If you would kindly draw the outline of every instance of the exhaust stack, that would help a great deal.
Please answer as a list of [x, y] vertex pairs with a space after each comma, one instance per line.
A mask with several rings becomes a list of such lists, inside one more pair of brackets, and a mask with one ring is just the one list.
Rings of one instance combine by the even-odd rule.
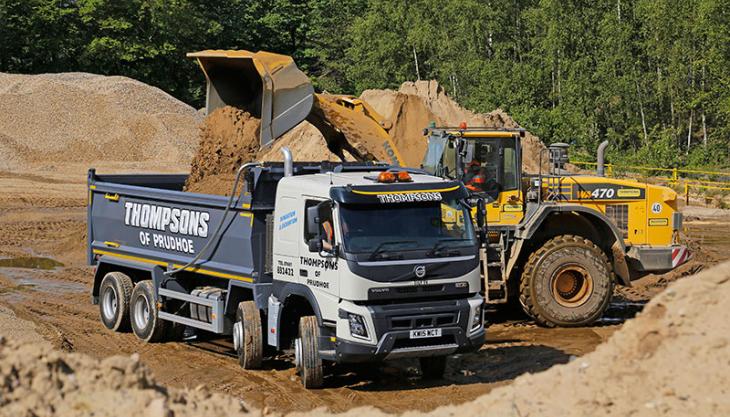
[[605, 176], [605, 151], [609, 144], [609, 140], [604, 140], [599, 146], [597, 152], [597, 175], [601, 176]]
[[281, 149], [284, 159], [284, 176], [288, 177], [293, 175], [293, 159], [291, 151], [288, 147], [282, 147]]

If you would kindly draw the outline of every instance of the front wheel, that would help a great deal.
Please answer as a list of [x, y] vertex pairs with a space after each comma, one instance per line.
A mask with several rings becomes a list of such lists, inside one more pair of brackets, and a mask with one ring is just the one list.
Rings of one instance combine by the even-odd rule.
[[321, 387], [323, 383], [323, 371], [322, 360], [319, 351], [319, 339], [320, 333], [318, 323], [315, 316], [305, 316], [300, 319], [299, 324], [299, 336], [295, 341], [295, 360], [297, 369], [301, 377], [302, 383], [308, 389]]
[[612, 270], [606, 254], [592, 242], [582, 237], [573, 235], [561, 235], [550, 240], [529, 256], [520, 281], [520, 302], [525, 312], [541, 325], [549, 327], [574, 327], [588, 325], [601, 317], [608, 305], [612, 295], [614, 283]]

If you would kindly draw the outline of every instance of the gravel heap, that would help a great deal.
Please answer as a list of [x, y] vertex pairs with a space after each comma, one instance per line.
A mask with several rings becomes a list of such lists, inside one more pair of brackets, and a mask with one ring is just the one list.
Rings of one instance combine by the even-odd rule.
[[117, 161], [178, 163], [182, 166], [188, 165], [197, 143], [197, 127], [202, 118], [196, 110], [159, 89], [129, 78], [117, 76], [104, 76], [85, 73], [70, 73], [26, 75], [0, 73], [0, 169], [12, 169], [29, 165], [49, 167], [62, 163], [94, 163], [100, 161]]
[[242, 402], [231, 397], [209, 392], [205, 389], [183, 390], [164, 387], [156, 383], [149, 371], [140, 362], [136, 354], [129, 357], [116, 356], [99, 361], [83, 355], [53, 351], [48, 344], [16, 344], [0, 336], [0, 416], [6, 417], [85, 416], [113, 416], [180, 417], [184, 416], [209, 417], [248, 415], [247, 408]]

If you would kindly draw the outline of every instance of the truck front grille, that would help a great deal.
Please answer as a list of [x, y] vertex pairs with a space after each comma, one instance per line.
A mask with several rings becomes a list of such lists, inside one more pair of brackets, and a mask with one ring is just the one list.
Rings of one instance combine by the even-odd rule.
[[404, 330], [422, 328], [430, 328], [447, 326], [452, 325], [456, 325], [458, 318], [458, 313], [443, 313], [425, 316], [394, 316], [390, 318], [390, 330]]

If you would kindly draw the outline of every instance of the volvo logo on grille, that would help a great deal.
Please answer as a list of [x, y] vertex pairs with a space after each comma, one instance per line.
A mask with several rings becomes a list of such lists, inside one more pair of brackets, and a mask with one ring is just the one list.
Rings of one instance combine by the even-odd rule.
[[426, 274], [426, 269], [425, 265], [419, 265], [415, 267], [414, 268], [414, 273], [417, 278], [423, 278]]

